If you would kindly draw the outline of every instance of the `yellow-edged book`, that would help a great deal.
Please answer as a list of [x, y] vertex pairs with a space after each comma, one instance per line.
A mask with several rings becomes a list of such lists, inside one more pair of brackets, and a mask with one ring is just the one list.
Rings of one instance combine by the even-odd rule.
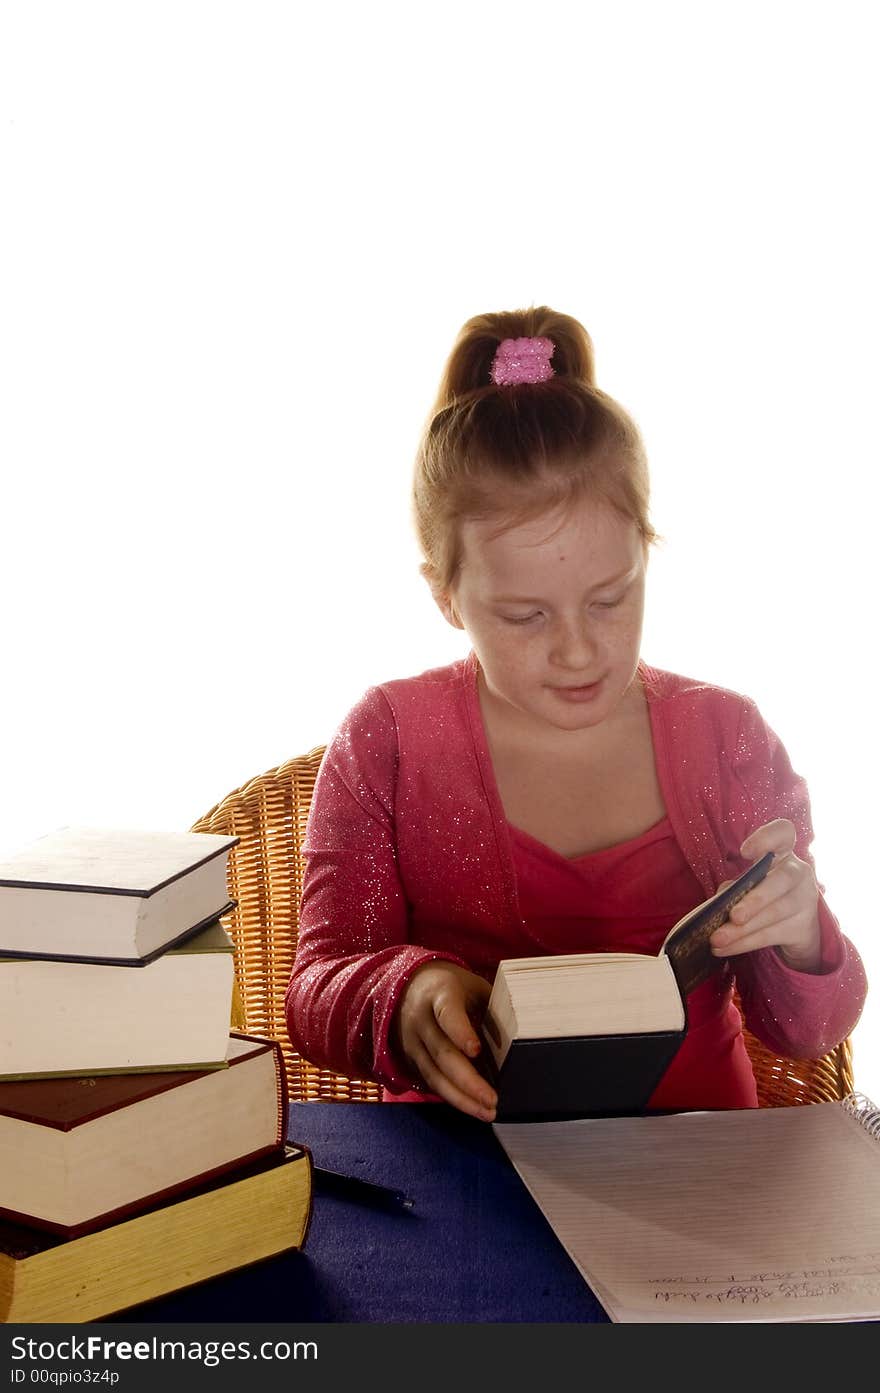
[[9, 1223], [0, 1223], [0, 1320], [12, 1323], [81, 1323], [95, 1320], [302, 1245], [308, 1228], [312, 1204], [312, 1162], [308, 1149], [291, 1146], [137, 1216], [70, 1240]]

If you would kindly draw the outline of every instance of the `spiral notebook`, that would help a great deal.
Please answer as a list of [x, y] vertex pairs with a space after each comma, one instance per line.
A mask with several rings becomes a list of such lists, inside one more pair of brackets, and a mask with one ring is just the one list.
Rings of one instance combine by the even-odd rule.
[[862, 1094], [853, 1094], [842, 1101], [781, 1108], [552, 1122], [494, 1124], [496, 1136], [559, 1239], [613, 1322], [812, 1322], [880, 1319], [880, 1110]]

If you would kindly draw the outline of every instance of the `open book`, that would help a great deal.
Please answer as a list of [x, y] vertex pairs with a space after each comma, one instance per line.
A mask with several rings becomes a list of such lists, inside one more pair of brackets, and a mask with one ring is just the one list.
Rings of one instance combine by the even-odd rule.
[[656, 955], [619, 952], [558, 955], [503, 960], [499, 965], [482, 1026], [485, 1045], [480, 1061], [499, 1095], [498, 1120], [526, 1116], [599, 1115], [642, 1110], [678, 1048], [687, 1029], [687, 995], [723, 963], [711, 951], [709, 937], [727, 918], [732, 907], [764, 878], [773, 860], [770, 852], [735, 881], [687, 913], [670, 930]]
[[880, 1111], [863, 1095], [803, 1106], [495, 1126], [495, 1134], [556, 1235], [614, 1322], [822, 1321], [880, 1319]]

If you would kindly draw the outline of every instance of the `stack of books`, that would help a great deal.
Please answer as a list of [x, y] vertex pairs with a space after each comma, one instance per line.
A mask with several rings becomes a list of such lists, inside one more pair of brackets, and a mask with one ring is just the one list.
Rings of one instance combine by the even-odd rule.
[[88, 1322], [303, 1244], [311, 1211], [311, 1158], [304, 1148], [286, 1145], [287, 1102], [282, 1058], [277, 1043], [230, 1031], [234, 948], [219, 919], [232, 908], [226, 889], [227, 856], [238, 839], [199, 833], [156, 833], [67, 828], [44, 838], [0, 864], [0, 1322]]

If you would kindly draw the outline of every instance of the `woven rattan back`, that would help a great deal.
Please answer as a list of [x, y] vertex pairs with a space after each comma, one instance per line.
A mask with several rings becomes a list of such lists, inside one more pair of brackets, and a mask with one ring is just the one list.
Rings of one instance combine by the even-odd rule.
[[[280, 1041], [292, 1100], [379, 1101], [380, 1089], [373, 1083], [348, 1079], [308, 1063], [292, 1049], [285, 1027], [284, 997], [296, 949], [302, 877], [302, 845], [311, 798], [324, 747], [318, 747], [259, 776], [228, 795], [194, 825], [193, 830], [239, 836], [241, 840], [229, 857], [229, 895], [238, 905], [224, 922], [234, 941], [239, 1028]], [[759, 1102], [763, 1106], [782, 1106], [840, 1099], [853, 1089], [852, 1050], [848, 1040], [819, 1060], [792, 1060], [775, 1055], [746, 1030], [745, 1039], [757, 1081]]]
[[238, 907], [223, 921], [235, 944], [236, 1024], [245, 1031], [277, 1040], [281, 1044], [291, 1100], [378, 1101], [382, 1093], [375, 1083], [352, 1080], [310, 1064], [294, 1051], [285, 1028], [284, 999], [296, 949], [302, 879], [302, 849], [306, 822], [317, 772], [324, 752], [323, 746], [261, 774], [230, 794], [194, 824], [193, 830], [240, 837], [229, 858], [228, 892]]

